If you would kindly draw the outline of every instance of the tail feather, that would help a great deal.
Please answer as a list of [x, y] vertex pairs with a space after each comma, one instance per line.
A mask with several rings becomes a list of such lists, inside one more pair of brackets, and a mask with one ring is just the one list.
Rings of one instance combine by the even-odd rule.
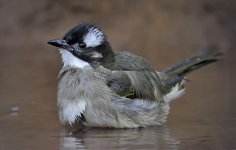
[[164, 71], [164, 73], [168, 75], [171, 78], [178, 76], [179, 77], [183, 77], [190, 72], [208, 64], [210, 64], [219, 60], [220, 56], [224, 53], [222, 53], [218, 51], [217, 52], [213, 51], [208, 51], [198, 56], [196, 56], [186, 60], [179, 64], [173, 67], [171, 67]]
[[187, 81], [185, 77], [186, 75], [192, 71], [202, 67], [208, 64], [210, 64], [219, 60], [219, 59], [222, 54], [221, 52], [213, 52], [208, 51], [200, 55], [186, 60], [179, 64], [164, 71], [164, 73], [160, 74], [162, 79], [172, 88], [169, 93], [166, 94], [164, 99], [166, 103], [167, 102], [170, 102], [175, 99], [181, 96], [185, 93], [184, 90], [185, 90], [184, 85], [185, 81]]

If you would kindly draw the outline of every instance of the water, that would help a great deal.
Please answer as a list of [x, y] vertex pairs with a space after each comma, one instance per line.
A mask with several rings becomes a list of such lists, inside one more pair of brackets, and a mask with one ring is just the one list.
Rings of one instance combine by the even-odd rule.
[[[226, 59], [216, 64], [207, 67], [199, 71], [195, 72], [189, 77], [192, 81], [187, 84], [187, 94], [178, 100], [174, 101], [171, 105], [171, 111], [167, 123], [162, 126], [134, 129], [114, 129], [86, 128], [75, 131], [65, 128], [59, 124], [56, 106], [56, 77], [60, 66], [57, 51], [48, 51], [52, 57], [44, 58], [44, 62], [34, 59], [38, 54], [31, 54], [32, 58], [24, 57], [27, 52], [23, 53], [18, 53], [13, 62], [8, 62], [9, 58], [15, 57], [9, 55], [7, 59], [2, 56], [2, 60], [1, 67], [9, 69], [1, 73], [1, 78], [0, 125], [0, 149], [14, 150], [15, 149], [21, 150], [30, 149], [62, 149], [60, 150], [75, 149], [182, 149], [236, 149], [236, 128], [235, 91], [233, 81], [235, 69], [228, 64], [234, 59], [226, 54]], [[12, 53], [6, 50], [5, 53]], [[30, 59], [31, 64], [27, 63]]]

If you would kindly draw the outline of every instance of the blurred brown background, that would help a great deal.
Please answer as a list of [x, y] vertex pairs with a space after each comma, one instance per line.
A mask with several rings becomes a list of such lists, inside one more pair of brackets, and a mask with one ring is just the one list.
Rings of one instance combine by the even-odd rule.
[[[61, 66], [60, 57], [57, 50], [46, 44], [48, 40], [61, 37], [69, 29], [78, 23], [89, 22], [101, 26], [106, 34], [114, 50], [127, 50], [147, 58], [154, 67], [162, 70], [202, 51], [210, 49], [220, 50], [226, 54], [220, 62], [206, 67], [194, 73], [188, 77], [191, 81], [187, 86], [187, 94], [172, 104], [167, 124], [171, 133], [179, 140], [186, 138], [194, 139], [196, 138], [175, 130], [179, 128], [197, 121], [196, 128], [183, 130], [183, 133], [187, 132], [191, 135], [210, 136], [211, 138], [202, 146], [202, 141], [189, 142], [179, 145], [183, 148], [195, 146], [200, 148], [213, 145], [219, 148], [236, 148], [233, 141], [236, 137], [236, 113], [235, 109], [236, 103], [235, 81], [236, 71], [234, 64], [236, 60], [236, 1], [232, 0], [175, 0], [121, 0], [117, 1], [101, 0], [44, 0], [38, 1], [34, 0], [12, 0], [6, 1], [0, 0], [0, 16], [1, 20], [0, 29], [0, 66], [1, 70], [0, 77], [0, 149], [12, 149], [19, 148], [26, 149], [32, 147], [37, 148], [56, 149], [60, 142], [54, 138], [44, 138], [44, 134], [37, 133], [50, 133], [50, 135], [57, 135], [60, 128], [57, 117], [56, 102], [57, 75]], [[19, 109], [16, 114], [12, 115], [11, 110], [14, 106]], [[29, 146], [25, 141], [29, 137], [34, 139]], [[199, 122], [207, 126], [198, 126]]]

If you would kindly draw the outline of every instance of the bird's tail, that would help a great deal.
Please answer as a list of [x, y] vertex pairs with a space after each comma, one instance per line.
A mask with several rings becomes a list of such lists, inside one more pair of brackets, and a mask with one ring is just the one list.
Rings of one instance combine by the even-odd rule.
[[165, 99], [166, 102], [170, 102], [175, 99], [179, 97], [184, 94], [184, 86], [185, 80], [186, 82], [185, 76], [189, 73], [208, 64], [218, 61], [222, 53], [220, 52], [206, 51], [208, 52], [205, 52], [200, 55], [187, 59], [181, 63], [180, 63], [175, 66], [169, 68], [165, 70], [161, 77], [170, 88], [171, 86], [171, 88], [170, 92], [166, 94]]
[[186, 76], [186, 75], [194, 70], [198, 69], [204, 66], [212, 63], [218, 61], [220, 57], [223, 53], [222, 53], [218, 51], [208, 51], [196, 56], [189, 59], [187, 59], [181, 63], [178, 64], [165, 70], [164, 72], [169, 78], [170, 79], [174, 77], [182, 77]]

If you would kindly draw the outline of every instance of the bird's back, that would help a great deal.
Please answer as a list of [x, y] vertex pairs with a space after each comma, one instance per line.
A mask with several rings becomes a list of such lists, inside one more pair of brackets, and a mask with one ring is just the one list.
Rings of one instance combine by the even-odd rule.
[[115, 70], [132, 71], [138, 71], [151, 70], [152, 67], [151, 66], [147, 60], [139, 56], [129, 52], [125, 51], [121, 51], [119, 52], [115, 52], [115, 58], [114, 62], [109, 64], [106, 64], [103, 66], [111, 70]]

